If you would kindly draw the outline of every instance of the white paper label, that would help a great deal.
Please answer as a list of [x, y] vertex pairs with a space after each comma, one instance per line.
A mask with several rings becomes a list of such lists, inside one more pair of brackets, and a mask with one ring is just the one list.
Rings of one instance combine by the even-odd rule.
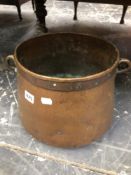
[[52, 105], [52, 100], [53, 99], [49, 98], [42, 97], [41, 99], [41, 103], [47, 105]]
[[33, 95], [26, 90], [25, 91], [25, 99], [31, 103], [34, 104], [34, 95]]

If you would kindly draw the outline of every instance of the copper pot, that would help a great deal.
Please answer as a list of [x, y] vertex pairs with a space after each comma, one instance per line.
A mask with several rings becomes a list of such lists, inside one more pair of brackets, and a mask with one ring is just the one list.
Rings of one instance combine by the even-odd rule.
[[[102, 135], [111, 126], [114, 101], [114, 80], [116, 75], [116, 71], [120, 72], [124, 72], [131, 68], [131, 62], [126, 59], [119, 60], [119, 53], [117, 48], [111, 44], [99, 38], [82, 34], [64, 33], [59, 33], [57, 34], [47, 34], [43, 36], [27, 40], [18, 46], [15, 51], [15, 58], [14, 58], [18, 72], [17, 77], [18, 83], [18, 87], [19, 109], [22, 122], [27, 131], [44, 143], [62, 147], [76, 147], [88, 144]], [[121, 63], [127, 63], [127, 68], [118, 71], [118, 65]], [[73, 75], [72, 77], [68, 76], [66, 77], [57, 76], [65, 73]], [[100, 68], [96, 70], [91, 69], [92, 65]], [[88, 71], [90, 67], [90, 71]]]

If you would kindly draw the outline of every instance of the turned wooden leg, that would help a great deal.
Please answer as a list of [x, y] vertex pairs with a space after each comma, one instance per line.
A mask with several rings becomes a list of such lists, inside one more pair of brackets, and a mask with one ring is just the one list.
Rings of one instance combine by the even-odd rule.
[[18, 15], [21, 22], [22, 19], [21, 8], [19, 3], [19, 1], [16, 5], [18, 13]]
[[40, 26], [42, 26], [44, 30], [44, 32], [47, 32], [48, 30], [46, 27], [46, 22], [45, 17], [46, 19], [47, 13], [46, 6], [44, 5], [46, 1], [47, 0], [34, 0], [35, 10], [36, 16], [40, 24]]
[[120, 22], [120, 24], [124, 24], [124, 19], [128, 6], [127, 5], [123, 5], [123, 9], [122, 16]]
[[77, 13], [78, 1], [74, 0], [74, 18], [72, 19], [77, 20]]
[[35, 9], [35, 5], [34, 0], [32, 0], [32, 5], [33, 11]]

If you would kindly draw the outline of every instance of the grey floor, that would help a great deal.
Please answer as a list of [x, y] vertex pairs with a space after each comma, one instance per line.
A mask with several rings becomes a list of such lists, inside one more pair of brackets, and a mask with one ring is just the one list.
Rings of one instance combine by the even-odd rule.
[[[112, 126], [106, 134], [103, 137], [89, 145], [78, 149], [63, 149], [50, 146], [39, 142], [26, 132], [23, 127], [20, 120], [19, 115], [17, 98], [16, 73], [12, 70], [7, 69], [3, 61], [6, 56], [13, 53], [17, 44], [28, 38], [44, 34], [37, 24], [36, 18], [31, 7], [31, 3], [30, 2], [22, 6], [23, 17], [23, 21], [19, 22], [17, 15], [16, 8], [7, 6], [0, 6], [0, 66], [0, 175], [46, 175], [98, 175], [107, 174], [111, 175], [115, 174], [124, 175], [131, 175], [131, 72], [125, 73], [127, 74], [117, 76], [116, 81], [115, 97], [116, 101], [114, 109], [113, 121]], [[122, 6], [80, 3], [78, 10], [78, 16], [79, 20], [74, 22], [72, 19], [73, 15], [73, 3], [69, 2], [49, 1], [47, 3], [48, 14], [47, 18], [47, 25], [49, 29], [49, 33], [58, 32], [71, 32], [86, 33], [96, 35], [114, 43], [120, 51], [120, 57], [131, 59], [131, 7], [128, 9], [124, 25], [120, 25], [119, 22], [121, 16]], [[8, 148], [14, 146], [18, 149], [24, 148], [25, 149], [40, 154], [38, 156]], [[80, 163], [78, 165], [74, 164], [72, 162]]]

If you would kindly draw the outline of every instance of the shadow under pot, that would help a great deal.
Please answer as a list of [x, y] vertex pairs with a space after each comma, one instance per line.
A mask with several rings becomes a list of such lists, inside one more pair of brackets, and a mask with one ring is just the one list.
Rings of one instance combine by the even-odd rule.
[[[111, 126], [114, 102], [114, 80], [117, 73], [121, 73], [127, 71], [131, 68], [131, 62], [126, 59], [119, 59], [119, 53], [116, 47], [109, 43], [99, 38], [92, 36], [82, 34], [68, 33], [57, 33], [55, 34], [49, 34], [28, 40], [19, 45], [16, 49], [14, 59], [18, 71], [17, 73], [19, 110], [22, 122], [27, 131], [39, 140], [51, 145], [62, 147], [77, 147], [88, 144], [95, 140], [104, 134], [106, 130]], [[118, 70], [118, 66], [123, 64], [127, 66], [124, 69]], [[11, 57], [7, 57], [7, 60], [10, 61]]]

